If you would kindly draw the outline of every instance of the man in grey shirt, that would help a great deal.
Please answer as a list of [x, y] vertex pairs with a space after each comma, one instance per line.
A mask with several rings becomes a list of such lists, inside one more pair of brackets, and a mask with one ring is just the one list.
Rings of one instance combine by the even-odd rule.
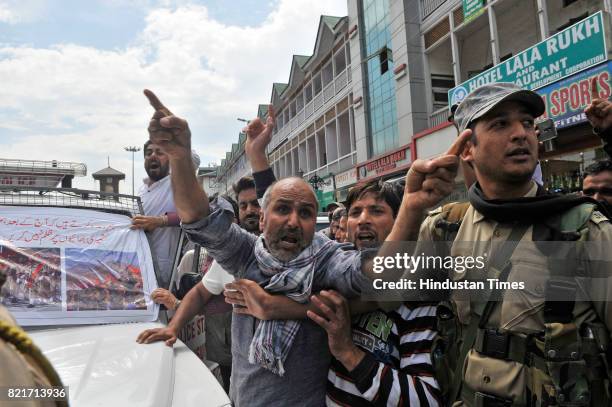
[[[209, 207], [205, 192], [198, 183], [186, 159], [190, 155], [191, 137], [187, 122], [175, 116], [165, 108], [153, 93], [147, 90], [145, 93], [156, 111], [149, 125], [150, 138], [164, 149], [169, 157], [175, 203], [183, 227], [190, 239], [202, 245], [223, 268], [238, 277], [254, 280], [272, 293], [283, 294], [298, 302], [306, 303], [312, 293], [325, 289], [334, 288], [347, 297], [354, 297], [371, 285], [370, 280], [361, 273], [361, 254], [314, 232], [318, 207], [316, 197], [310, 186], [300, 178], [289, 178], [279, 181], [268, 189], [265, 195], [260, 223], [263, 233], [258, 238], [232, 223], [232, 207], [222, 199]], [[326, 333], [310, 321], [260, 321], [247, 315], [234, 315], [232, 326], [232, 352], [233, 360], [230, 396], [236, 406], [300, 405], [305, 406], [319, 406], [324, 404], [327, 372], [330, 360]], [[254, 134], [267, 134], [261, 129], [252, 128]], [[273, 125], [273, 111], [269, 121], [263, 128]], [[257, 171], [258, 162], [252, 162], [253, 171]]]

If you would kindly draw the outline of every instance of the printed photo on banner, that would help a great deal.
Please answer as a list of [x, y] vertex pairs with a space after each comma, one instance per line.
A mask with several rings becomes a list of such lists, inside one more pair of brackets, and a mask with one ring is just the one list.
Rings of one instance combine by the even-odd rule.
[[5, 272], [7, 279], [0, 293], [0, 302], [12, 312], [19, 311], [61, 311], [62, 306], [61, 287], [61, 266], [60, 249], [54, 248], [23, 248], [0, 245], [0, 268]]
[[158, 286], [148, 241], [143, 231], [131, 229], [131, 218], [126, 215], [93, 210], [49, 207], [41, 208], [16, 206], [3, 208], [0, 218], [0, 266], [7, 272], [8, 280], [0, 294], [1, 302], [7, 306], [22, 326], [136, 322], [156, 321], [159, 308], [150, 298], [149, 294]]
[[127, 310], [146, 309], [146, 305], [143, 287], [143, 281], [136, 252], [130, 252], [110, 251], [94, 249], [87, 250], [71, 249], [65, 249], [65, 264], [67, 279], [67, 311], [100, 310]]

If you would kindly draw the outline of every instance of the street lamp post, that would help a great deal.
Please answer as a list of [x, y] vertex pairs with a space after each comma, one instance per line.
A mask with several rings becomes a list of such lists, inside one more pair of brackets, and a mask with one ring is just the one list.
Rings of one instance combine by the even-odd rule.
[[125, 151], [131, 152], [132, 154], [132, 196], [134, 196], [134, 176], [135, 178], [134, 171], [134, 159], [135, 161], [134, 153], [140, 151], [141, 149], [140, 147], [134, 146], [127, 146], [129, 147], [124, 147]]

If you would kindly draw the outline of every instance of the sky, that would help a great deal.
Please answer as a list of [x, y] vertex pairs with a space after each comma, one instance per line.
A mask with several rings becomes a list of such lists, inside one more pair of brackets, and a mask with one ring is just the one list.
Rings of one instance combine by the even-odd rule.
[[[312, 55], [320, 15], [346, 16], [347, 12], [346, 0], [50, 0], [0, 0], [0, 158], [36, 160], [53, 160], [86, 163], [88, 176], [74, 178], [73, 187], [98, 190], [91, 174], [106, 167], [108, 158], [112, 167], [126, 174], [126, 180], [120, 183], [120, 193], [131, 193], [132, 169], [131, 153], [124, 151], [125, 146], [141, 146], [148, 138], [146, 127], [153, 112], [141, 90], [150, 88], [173, 113], [188, 120], [192, 134], [192, 146], [200, 156], [202, 165], [219, 162], [231, 148], [244, 124], [235, 119], [255, 117], [258, 104], [269, 102], [273, 82], [288, 82], [292, 54]], [[135, 182], [137, 190], [145, 176], [143, 155], [141, 151], [135, 154]]]

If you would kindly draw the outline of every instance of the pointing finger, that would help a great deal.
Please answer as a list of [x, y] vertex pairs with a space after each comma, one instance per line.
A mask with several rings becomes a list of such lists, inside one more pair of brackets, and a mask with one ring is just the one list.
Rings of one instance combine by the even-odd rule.
[[472, 133], [472, 129], [465, 129], [459, 136], [446, 152], [446, 155], [451, 155], [460, 156], [464, 149], [467, 142], [471, 137]]
[[164, 113], [164, 115], [169, 116], [173, 114], [164, 106], [156, 95], [151, 91], [145, 88], [144, 93], [147, 98], [148, 98], [149, 102], [153, 108], [157, 111], [160, 111]]
[[268, 118], [273, 122], [271, 123], [275, 123], [276, 119], [275, 112], [274, 108], [272, 104], [269, 104], [268, 109]]
[[593, 79], [592, 77], [590, 89], [591, 91], [591, 100], [600, 98], [599, 97], [599, 95], [597, 81], [597, 77], [594, 77]]

